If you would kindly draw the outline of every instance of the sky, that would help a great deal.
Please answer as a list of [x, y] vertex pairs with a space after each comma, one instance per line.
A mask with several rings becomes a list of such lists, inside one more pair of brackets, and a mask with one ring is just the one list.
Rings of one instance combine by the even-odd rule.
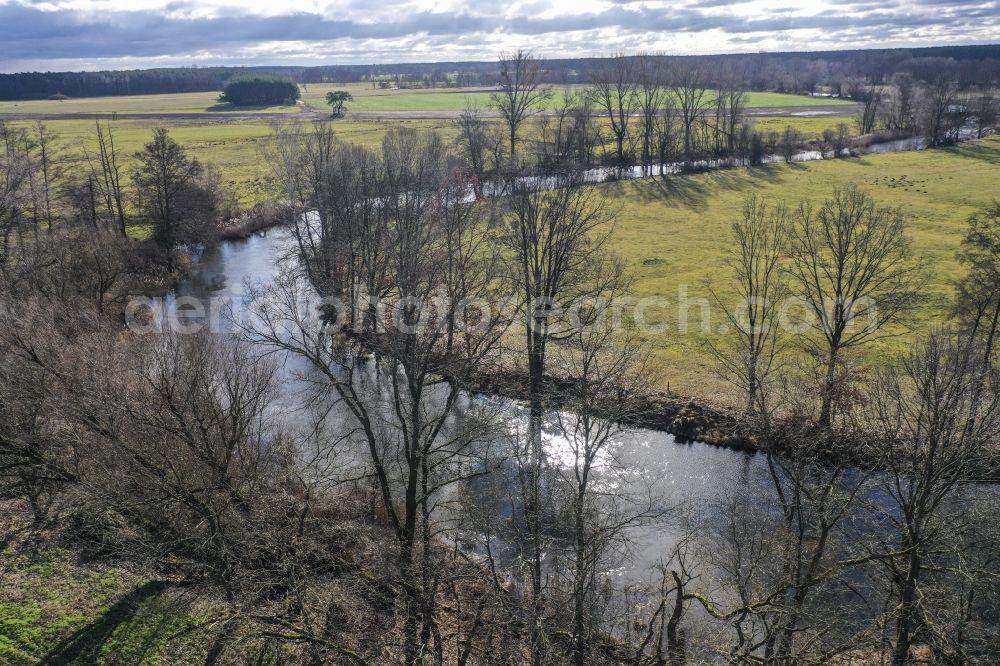
[[1000, 42], [1000, 0], [891, 0], [885, 3], [862, 0], [515, 0], [306, 0], [290, 3], [273, 0], [0, 0], [0, 71], [121, 69], [165, 66], [285, 64], [305, 65], [490, 60], [500, 51], [525, 48], [543, 57], [603, 56], [619, 51], [689, 54], [903, 47]]

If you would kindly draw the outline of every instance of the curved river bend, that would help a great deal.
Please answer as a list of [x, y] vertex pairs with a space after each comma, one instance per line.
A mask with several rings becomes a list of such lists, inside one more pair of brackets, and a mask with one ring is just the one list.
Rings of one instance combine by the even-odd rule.
[[[698, 508], [701, 513], [721, 507], [736, 494], [737, 489], [760, 490], [770, 486], [765, 455], [712, 446], [697, 442], [680, 444], [668, 433], [639, 429], [621, 431], [609, 449], [622, 467], [636, 472], [631, 477], [637, 491], [650, 493], [660, 507], [675, 508], [685, 504]], [[243, 240], [225, 241], [196, 258], [191, 275], [180, 282], [175, 291], [164, 299], [165, 311], [177, 311], [183, 321], [186, 308], [211, 302], [209, 319], [223, 326], [225, 317], [219, 312], [230, 305], [238, 309], [244, 301], [247, 283], [267, 283], [278, 274], [280, 261], [287, 256], [292, 242], [289, 230], [274, 228]], [[654, 564], [664, 557], [679, 535], [668, 522], [659, 521], [637, 529], [633, 561], [629, 568], [636, 577], [645, 578]], [[564, 444], [555, 427], [547, 427], [544, 436], [550, 457], [557, 465]], [[526, 423], [526, 415], [520, 404], [505, 400], [491, 408], [505, 410], [511, 423]], [[294, 395], [286, 397], [290, 407], [294, 402]], [[500, 400], [477, 396], [474, 400]]]
[[[680, 444], [669, 433], [640, 429], [622, 430], [611, 447], [617, 473], [607, 477], [639, 495], [650, 495], [657, 507], [667, 509], [666, 518], [641, 524], [630, 533], [634, 542], [629, 558], [621, 563], [621, 568], [606, 572], [629, 582], [651, 581], [656, 578], [655, 565], [668, 558], [671, 548], [686, 535], [681, 509], [690, 509], [709, 540], [727, 529], [730, 507], [740, 504], [769, 511], [776, 494], [765, 455], [695, 443]], [[192, 274], [161, 302], [166, 313], [176, 312], [179, 319], [185, 319], [185, 307], [208, 307], [209, 322], [225, 329], [223, 310], [227, 307], [241, 308], [248, 283], [269, 283], [279, 274], [281, 262], [289, 257], [294, 244], [288, 229], [275, 228], [243, 240], [226, 241], [195, 258]], [[487, 396], [468, 397], [459, 409], [468, 409], [474, 402], [486, 402], [494, 412], [499, 409], [512, 431], [523, 429], [528, 419], [524, 407], [515, 402]], [[296, 373], [287, 370], [296, 364], [296, 359], [289, 359], [283, 371], [284, 382], [276, 419], [295, 414], [300, 402], [296, 387]], [[567, 447], [558, 429], [549, 424], [542, 433], [548, 456], [557, 468]], [[845, 521], [845, 529], [853, 533], [868, 533], [879, 528], [860, 514]], [[862, 607], [847, 612], [852, 624], [869, 622]], [[886, 150], [918, 149], [922, 147], [897, 142]], [[885, 506], [877, 496], [863, 492], [874, 504]], [[856, 477], [859, 473], [848, 470], [844, 478]], [[437, 516], [447, 518], [446, 509], [439, 511]], [[999, 489], [993, 484], [988, 492], [993, 494]], [[862, 578], [853, 582], [865, 586]], [[461, 534], [453, 534], [462, 543]], [[193, 318], [203, 319], [204, 313]]]

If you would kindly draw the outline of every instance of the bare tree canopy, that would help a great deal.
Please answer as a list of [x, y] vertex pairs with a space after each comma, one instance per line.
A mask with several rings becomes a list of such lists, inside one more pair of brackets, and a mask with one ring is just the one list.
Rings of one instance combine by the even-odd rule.
[[912, 261], [902, 213], [897, 209], [878, 207], [867, 193], [855, 187], [838, 189], [817, 209], [803, 203], [790, 230], [790, 256], [789, 274], [797, 293], [805, 302], [811, 312], [822, 350], [825, 376], [823, 387], [820, 423], [828, 427], [832, 420], [838, 387], [837, 374], [845, 352], [888, 334], [885, 326], [899, 320], [916, 302], [919, 284], [919, 266]]
[[726, 375], [744, 395], [747, 414], [768, 418], [772, 407], [770, 400], [771, 382], [776, 371], [783, 337], [778, 315], [788, 293], [782, 263], [785, 256], [790, 216], [783, 203], [771, 207], [756, 195], [750, 195], [744, 202], [741, 219], [732, 224], [733, 243], [728, 260], [734, 273], [739, 299], [737, 307], [729, 307], [720, 297], [715, 296], [734, 332], [727, 347], [711, 346], [713, 354], [726, 371]]
[[500, 90], [491, 95], [492, 105], [502, 116], [507, 126], [509, 143], [509, 156], [512, 161], [516, 160], [517, 152], [518, 132], [524, 120], [538, 112], [551, 95], [551, 91], [542, 82], [542, 62], [532, 56], [530, 52], [519, 50], [514, 53], [502, 53], [499, 57], [500, 72], [499, 86]]

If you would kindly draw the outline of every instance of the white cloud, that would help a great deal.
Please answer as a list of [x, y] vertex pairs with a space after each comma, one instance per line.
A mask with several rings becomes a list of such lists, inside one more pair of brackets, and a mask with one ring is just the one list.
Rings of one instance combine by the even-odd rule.
[[763, 50], [808, 50], [990, 42], [1000, 33], [1000, 7], [997, 0], [929, 0], [877, 2], [862, 0], [688, 0], [682, 3], [653, 0], [517, 0], [507, 3], [483, 0], [388, 0], [374, 6], [366, 0], [307, 1], [291, 7], [268, 0], [47, 0], [43, 2], [0, 0], [0, 70], [97, 68], [201, 64], [310, 64], [489, 59], [496, 50], [526, 47], [548, 57], [604, 55], [614, 51], [650, 50], [672, 53], [747, 52]]

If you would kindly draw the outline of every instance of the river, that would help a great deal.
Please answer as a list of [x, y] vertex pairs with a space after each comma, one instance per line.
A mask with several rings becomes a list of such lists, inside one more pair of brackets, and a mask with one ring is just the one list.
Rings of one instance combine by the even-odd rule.
[[[645, 167], [638, 165], [622, 167], [599, 167], [584, 170], [581, 175], [583, 183], [602, 183], [612, 181], [638, 179], [654, 176], [673, 175], [713, 170], [743, 168], [748, 167], [741, 159], [733, 157], [720, 157], [655, 164]], [[869, 144], [855, 151], [861, 155], [925, 150], [929, 145], [925, 138], [915, 136]], [[832, 151], [814, 149], [796, 151], [787, 160], [782, 154], [766, 154], [761, 160], [762, 165], [778, 164], [788, 162], [798, 163], [831, 159], [835, 157]], [[528, 177], [540, 187], [546, 187], [548, 183], [556, 181], [552, 178], [541, 176]], [[962, 140], [974, 138], [973, 128], [967, 128], [962, 135]], [[852, 153], [850, 149], [844, 148], [840, 157], [850, 157]], [[491, 189], [488, 185], [485, 189], [491, 195]], [[498, 188], [494, 185], [493, 192]]]
[[[766, 487], [769, 483], [765, 455], [694, 442], [681, 444], [669, 433], [640, 429], [626, 429], [619, 433], [608, 447], [606, 459], [615, 461], [615, 482], [632, 486], [625, 489], [652, 496], [656, 507], [666, 511], [666, 516], [635, 529], [636, 545], [628, 568], [634, 577], [645, 578], [655, 563], [665, 556], [680, 534], [675, 520], [681, 506], [697, 507], [701, 512], [721, 507], [734, 496], [734, 490]], [[290, 232], [280, 226], [238, 241], [225, 241], [196, 257], [191, 272], [164, 301], [167, 312], [178, 311], [182, 320], [191, 312], [192, 319], [203, 320], [204, 312], [194, 312], [199, 305], [210, 310], [209, 319], [213, 324], [225, 328], [226, 308], [241, 308], [248, 284], [271, 281], [277, 274], [279, 261], [287, 257], [292, 238]], [[477, 395], [466, 403], [491, 401], [490, 410], [501, 410], [510, 423], [524, 425], [527, 413], [516, 401]], [[544, 438], [549, 455], [557, 466], [565, 456], [567, 447], [554, 424], [560, 414], [549, 416]], [[294, 390], [281, 397], [290, 414], [295, 403]], [[295, 386], [294, 371], [285, 369], [287, 386]]]
[[[673, 546], [688, 535], [692, 518], [696, 521], [702, 554], [726, 556], [727, 532], [745, 535], [737, 539], [769, 539], [767, 523], [774, 518], [775, 492], [765, 455], [713, 446], [697, 442], [679, 444], [671, 434], [643, 429], [624, 429], [613, 439], [597, 475], [597, 484], [611, 483], [638, 498], [648, 498], [654, 508], [664, 514], [636, 525], [630, 532], [631, 543], [623, 557], [607, 564], [604, 572], [618, 589], [631, 584], [647, 585], [659, 578], [655, 566], [669, 557]], [[277, 277], [280, 262], [288, 259], [293, 243], [291, 233], [285, 228], [274, 228], [242, 240], [224, 242], [195, 258], [192, 272], [163, 302], [167, 309], [185, 310], [212, 301], [210, 318], [225, 328], [225, 319], [217, 312], [229, 306], [240, 308], [248, 283], [265, 283]], [[870, 610], [854, 596], [859, 589], [869, 589], [862, 571], [844, 573], [850, 584], [823, 590], [815, 601], [839, 609], [837, 617], [838, 630], [850, 635], [871, 621]], [[466, 396], [459, 406], [459, 420], [482, 404], [499, 414], [509, 432], [523, 432], [528, 417], [524, 406], [516, 402], [491, 396]], [[570, 415], [549, 413], [542, 440], [554, 470], [566, 469], [567, 442], [553, 423]], [[284, 387], [274, 418], [293, 420], [298, 413], [297, 373], [303, 370], [301, 361], [297, 368], [283, 367]], [[695, 563], [699, 589], [713, 591], [713, 599], [725, 605], [736, 603], [719, 586], [716, 577]], [[480, 552], [477, 534], [455, 528], [441, 533], [474, 555]], [[696, 606], [688, 620], [692, 633], [710, 637], [716, 625]], [[864, 515], [856, 514], [845, 520], [845, 529], [854, 534], [869, 535], [880, 530]], [[434, 511], [441, 524], [450, 525], [451, 511], [444, 501]], [[365, 452], [345, 455], [346, 466], [364, 465]], [[474, 499], [485, 504], [491, 500], [470, 484]], [[506, 556], [502, 542], [495, 552], [502, 563]], [[866, 491], [867, 500], [880, 504], [884, 502]], [[858, 478], [858, 473], [848, 470], [844, 479]], [[498, 513], [509, 512], [509, 505], [498, 506]], [[761, 514], [772, 516], [760, 523]], [[342, 414], [333, 419], [352, 418]]]

